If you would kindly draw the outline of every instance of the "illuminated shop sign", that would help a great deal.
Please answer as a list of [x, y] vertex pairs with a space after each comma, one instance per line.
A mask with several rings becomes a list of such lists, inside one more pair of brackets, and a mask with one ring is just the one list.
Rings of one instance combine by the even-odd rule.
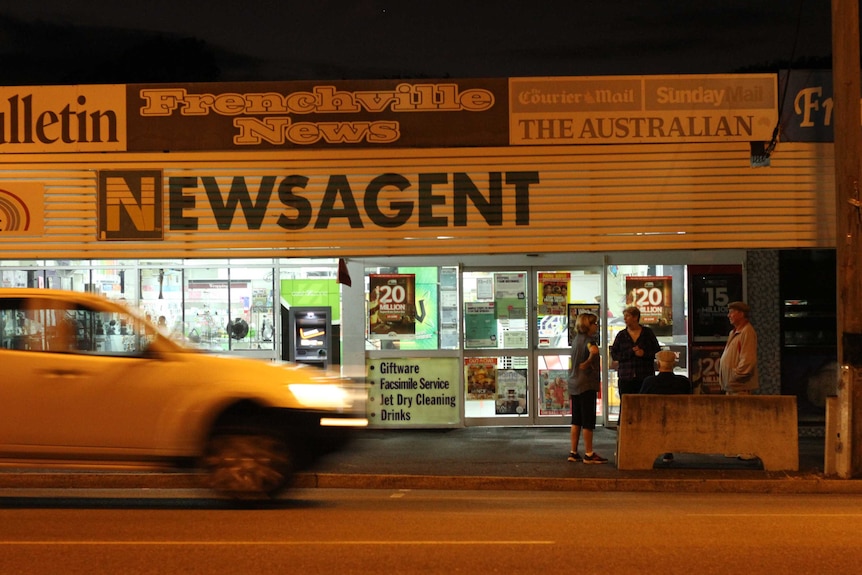
[[414, 82], [390, 80], [347, 81], [330, 83], [295, 82], [225, 83], [169, 85], [129, 85], [126, 98], [129, 111], [130, 151], [168, 150], [172, 151], [336, 147], [364, 148], [394, 146], [405, 147], [507, 145], [507, 85], [505, 79], [466, 79], [462, 80], [426, 80]]
[[454, 425], [459, 423], [461, 410], [460, 393], [459, 360], [455, 358], [398, 358], [394, 359], [375, 359], [367, 361], [369, 392], [367, 406], [367, 415], [371, 425], [381, 427], [395, 425], [399, 427], [437, 425]]
[[157, 170], [137, 171], [103, 171], [99, 173], [99, 192], [98, 196], [99, 224], [99, 240], [159, 240], [163, 238], [162, 173]]
[[747, 75], [714, 75], [526, 78], [510, 78], [510, 145], [641, 143], [735, 141], [769, 141], [777, 122], [777, 97], [775, 74], [751, 74]]
[[44, 231], [44, 188], [40, 184], [16, 182], [4, 184], [0, 191], [0, 239], [24, 236], [40, 236]]
[[[194, 231], [213, 221], [219, 230], [284, 230], [325, 229], [346, 224], [352, 229], [373, 228], [443, 228], [473, 225], [496, 226], [528, 226], [530, 222], [530, 186], [539, 182], [538, 172], [495, 172], [484, 175], [487, 185], [480, 188], [477, 177], [464, 173], [426, 173], [410, 176], [393, 173], [379, 175], [358, 186], [345, 174], [314, 177], [295, 175], [234, 176], [224, 183], [211, 176], [190, 176], [166, 177], [167, 201], [167, 228], [173, 231]], [[99, 219], [100, 239], [160, 239], [162, 235], [160, 171], [116, 171], [106, 170], [99, 173]]]
[[786, 142], [834, 142], [834, 91], [832, 70], [790, 70], [779, 73], [779, 88], [784, 97], [784, 104], [781, 110], [781, 141]]
[[[769, 141], [778, 120], [776, 74], [721, 75], [501, 78], [259, 82], [0, 87], [0, 152], [21, 153], [77, 152], [160, 152], [267, 151], [290, 149], [338, 149], [438, 148], [631, 143]], [[801, 92], [807, 116], [815, 115], [819, 92]]]
[[93, 86], [0, 87], [0, 153], [21, 153], [107, 151], [124, 151], [126, 146], [124, 86], [120, 85]]

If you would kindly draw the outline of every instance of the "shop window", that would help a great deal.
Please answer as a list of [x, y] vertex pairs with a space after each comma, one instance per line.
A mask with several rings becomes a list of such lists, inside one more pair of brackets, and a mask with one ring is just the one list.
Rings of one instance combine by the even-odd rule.
[[237, 350], [273, 350], [275, 345], [273, 298], [273, 269], [268, 267], [256, 268], [189, 268], [185, 270], [185, 294], [183, 335], [191, 344], [207, 349], [220, 351]]
[[367, 349], [435, 350], [440, 349], [459, 349], [458, 268], [446, 266], [442, 267], [405, 267], [368, 269], [366, 275], [367, 318], [366, 331]]
[[[633, 306], [641, 311], [641, 324], [650, 328], [655, 334], [662, 347], [675, 351], [680, 359], [677, 372], [688, 376], [686, 363], [688, 338], [686, 313], [687, 307], [687, 274], [685, 265], [648, 265], [612, 265], [607, 267], [608, 321], [608, 347], [612, 344], [618, 333], [624, 329], [623, 312], [626, 307]], [[609, 412], [615, 420], [618, 416], [619, 402], [616, 365], [610, 360], [608, 372], [608, 400]]]
[[7, 288], [22, 288], [27, 287], [27, 272], [22, 270], [0, 270], [0, 287]]
[[177, 338], [181, 338], [183, 334], [183, 291], [182, 270], [174, 268], [146, 268], [140, 270], [140, 306], [147, 319], [158, 327], [165, 334]]
[[185, 289], [184, 316], [184, 330], [183, 334], [190, 344], [209, 350], [224, 351], [229, 349], [227, 327], [229, 320], [229, 282], [226, 268], [188, 268], [184, 279]]
[[[510, 417], [525, 417], [531, 415], [532, 406], [530, 404], [528, 389], [528, 370], [529, 360], [525, 357], [499, 356], [490, 356], [486, 357], [470, 357], [464, 359], [465, 403], [465, 416], [469, 418]], [[563, 395], [558, 401], [564, 402], [565, 389], [561, 389]]]
[[227, 326], [230, 348], [237, 350], [251, 350], [274, 349], [274, 345], [273, 268], [232, 268], [231, 272], [230, 293], [230, 313]]
[[464, 305], [463, 309], [464, 327], [464, 349], [526, 349], [528, 345], [528, 319], [527, 298], [528, 272], [524, 271], [474, 271], [464, 272]]

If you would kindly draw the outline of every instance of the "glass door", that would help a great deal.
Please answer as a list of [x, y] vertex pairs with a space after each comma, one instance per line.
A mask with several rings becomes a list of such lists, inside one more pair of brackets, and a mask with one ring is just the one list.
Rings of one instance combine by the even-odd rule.
[[[677, 358], [675, 373], [689, 376], [688, 319], [687, 264], [652, 263], [658, 258], [651, 254], [640, 254], [641, 263], [620, 263], [607, 266], [605, 286], [608, 304], [607, 313], [608, 329], [599, 331], [606, 334], [605, 351], [609, 349], [618, 334], [626, 329], [623, 317], [624, 310], [630, 306], [637, 307], [640, 313], [640, 323], [653, 331], [662, 349], [674, 351]], [[619, 366], [606, 355], [608, 362], [604, 387], [608, 401], [606, 405], [607, 425], [613, 426], [619, 424], [620, 402], [617, 371]], [[711, 354], [717, 350], [708, 346], [704, 348], [704, 358], [711, 362]], [[719, 353], [723, 344], [719, 343]]]
[[[601, 265], [566, 270], [537, 268], [484, 270], [466, 269], [463, 273], [463, 288], [465, 419], [468, 425], [561, 425], [570, 423], [567, 383], [570, 364], [569, 313], [585, 312], [599, 313], [602, 283]], [[597, 415], [602, 416], [601, 395], [597, 404]]]
[[[533, 348], [535, 371], [534, 394], [538, 402], [537, 425], [556, 425], [569, 424], [571, 415], [567, 389], [568, 376], [571, 366], [571, 344], [575, 320], [580, 313], [593, 313], [599, 318], [601, 335], [603, 327], [601, 307], [602, 280], [601, 266], [592, 266], [564, 269], [533, 269], [536, 318], [534, 324], [536, 328], [535, 344]], [[602, 396], [600, 391], [596, 407], [598, 422], [603, 421]]]
[[462, 302], [464, 365], [465, 420], [472, 425], [529, 425], [534, 423], [535, 406], [529, 384], [531, 359], [529, 326], [532, 313], [530, 307], [531, 279], [528, 269], [475, 270], [463, 272], [463, 297]]

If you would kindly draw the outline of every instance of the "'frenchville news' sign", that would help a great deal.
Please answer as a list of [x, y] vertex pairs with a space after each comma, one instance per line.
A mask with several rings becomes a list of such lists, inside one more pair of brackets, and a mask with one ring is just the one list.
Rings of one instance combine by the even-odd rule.
[[777, 117], [775, 74], [736, 75], [646, 76], [555, 78], [388, 80], [160, 84], [0, 87], [0, 153], [215, 151], [341, 148], [477, 147], [699, 141], [764, 141], [770, 139]]

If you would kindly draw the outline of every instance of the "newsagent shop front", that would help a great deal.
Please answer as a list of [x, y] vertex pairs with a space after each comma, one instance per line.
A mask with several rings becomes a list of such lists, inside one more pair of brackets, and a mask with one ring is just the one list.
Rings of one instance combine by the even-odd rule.
[[[768, 142], [777, 119], [775, 75], [504, 79], [34, 87], [0, 88], [2, 135], [0, 165], [0, 285], [94, 291], [136, 307], [173, 336], [202, 349], [268, 360], [290, 360], [339, 371], [369, 384], [368, 416], [376, 427], [451, 427], [467, 425], [551, 425], [568, 423], [565, 391], [571, 320], [584, 311], [599, 315], [603, 345], [622, 328], [622, 309], [633, 304], [703, 393], [716, 389], [714, 363], [728, 331], [726, 303], [740, 298], [752, 304], [761, 336], [760, 365], [780, 367], [777, 313], [779, 252], [834, 247], [833, 220], [832, 148], [829, 144], [784, 143], [765, 158], [754, 158], [752, 142]], [[597, 413], [604, 424], [615, 422], [618, 411], [614, 368], [606, 355]], [[780, 381], [765, 381], [764, 393], [780, 393]]]

